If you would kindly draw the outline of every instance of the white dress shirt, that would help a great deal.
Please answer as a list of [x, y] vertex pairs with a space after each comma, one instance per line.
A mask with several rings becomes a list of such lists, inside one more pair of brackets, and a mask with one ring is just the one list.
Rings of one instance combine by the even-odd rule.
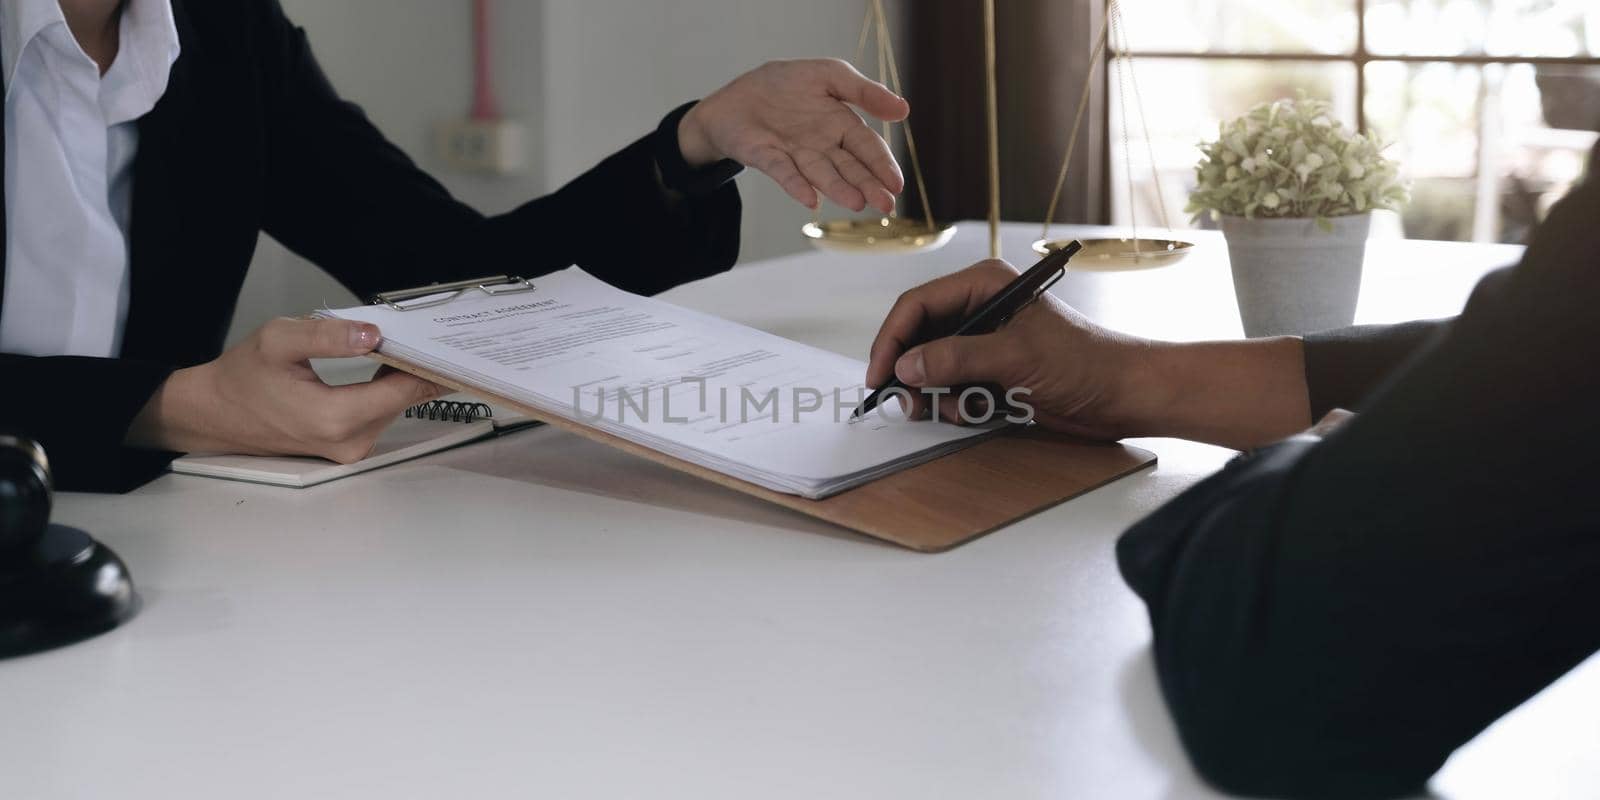
[[0, 352], [38, 356], [69, 355], [112, 357], [120, 354], [129, 300], [129, 245], [133, 168], [138, 143], [136, 120], [150, 111], [165, 92], [171, 67], [180, 51], [170, 0], [129, 0], [121, 11], [119, 52], [104, 76], [70, 33], [57, 0], [0, 0], [0, 49], [5, 81], [5, 175], [6, 251], [4, 295], [0, 303]]

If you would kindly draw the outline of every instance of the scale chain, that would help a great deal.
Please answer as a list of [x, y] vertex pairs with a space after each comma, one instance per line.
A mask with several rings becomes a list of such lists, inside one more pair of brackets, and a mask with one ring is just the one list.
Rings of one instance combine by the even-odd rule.
[[1107, 27], [1109, 23], [1109, 15], [1104, 15], [1088, 65], [1067, 146], [1044, 219], [1041, 239], [1049, 240], [1049, 231], [1069, 169], [1089, 97], [1089, 91], [1093, 78], [1096, 73], [1107, 42]]
[[[904, 97], [897, 68], [895, 55], [890, 37], [882, 0], [872, 0], [872, 10], [876, 20], [879, 47], [884, 56], [891, 82], [891, 88], [894, 93]], [[910, 123], [909, 118], [901, 123], [906, 142], [907, 152], [912, 163], [913, 172], [918, 188], [928, 230], [931, 232], [937, 229], [931, 210], [931, 206]]]
[[[1117, 11], [1117, 23], [1119, 34], [1119, 50], [1125, 55], [1129, 81], [1132, 86], [1135, 103], [1147, 152], [1153, 186], [1163, 227], [1170, 231], [1172, 230], [1165, 200], [1159, 171], [1155, 156], [1152, 137], [1149, 132], [1147, 107], [1143, 102], [1137, 75], [1137, 71], [1131, 55], [1131, 47], [1127, 39], [1125, 22], [1118, 2]], [[1125, 118], [1124, 126], [1128, 125]]]
[[1161, 222], [1170, 234], [1172, 229], [1154, 153], [1153, 140], [1149, 132], [1148, 117], [1139, 86], [1127, 37], [1125, 22], [1119, 0], [1107, 0], [1099, 31], [1094, 38], [1094, 45], [1080, 90], [1079, 100], [1067, 146], [1047, 208], [1041, 234], [1042, 240], [1049, 240], [1050, 230], [1070, 166], [1086, 109], [1092, 84], [1103, 55], [1109, 46], [1111, 65], [1119, 88], [1117, 102], [1121, 120], [1124, 162], [1129, 188], [1130, 232], [1135, 254], [1139, 252], [1137, 208], [1131, 149], [1131, 119], [1128, 113], [1126, 98], [1131, 86], [1146, 147]]

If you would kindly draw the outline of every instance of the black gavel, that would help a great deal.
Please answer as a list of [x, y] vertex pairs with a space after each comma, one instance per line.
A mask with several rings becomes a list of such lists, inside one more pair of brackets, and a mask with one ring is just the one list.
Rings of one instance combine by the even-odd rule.
[[49, 523], [52, 506], [52, 477], [44, 450], [32, 440], [0, 434], [0, 658], [36, 652], [82, 640], [116, 627], [137, 612], [138, 599], [126, 567], [116, 554], [79, 529]]

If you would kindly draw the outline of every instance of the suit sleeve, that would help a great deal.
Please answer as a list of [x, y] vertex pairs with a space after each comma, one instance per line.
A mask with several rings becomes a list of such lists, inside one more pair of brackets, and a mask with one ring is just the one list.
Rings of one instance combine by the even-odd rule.
[[121, 492], [130, 490], [158, 475], [176, 454], [131, 448], [121, 445], [134, 419], [172, 370], [170, 366], [125, 359], [78, 357], [42, 357], [0, 354], [0, 375], [4, 375], [7, 389], [0, 394], [0, 431], [32, 438], [45, 448], [57, 489], [67, 491]]
[[1390, 374], [1421, 349], [1432, 337], [1448, 327], [1450, 320], [1424, 320], [1391, 325], [1357, 326], [1309, 335], [1304, 338], [1305, 373], [1311, 409], [1310, 419], [1317, 420], [1334, 408], [1354, 409]]
[[1118, 545], [1124, 578], [1148, 605], [1160, 684], [1184, 743], [1199, 771], [1222, 789], [1245, 794], [1296, 797], [1398, 796], [1420, 789], [1454, 749], [1600, 648], [1593, 610], [1600, 607], [1600, 431], [1593, 405], [1600, 388], [1600, 281], [1588, 236], [1600, 211], [1600, 182], [1588, 182], [1556, 207], [1518, 266], [1485, 279], [1458, 320], [1436, 332], [1360, 404], [1361, 414], [1324, 440], [1296, 438], [1239, 459], [1126, 532]]
[[361, 297], [383, 290], [492, 273], [534, 276], [576, 264], [618, 287], [649, 294], [730, 268], [738, 252], [740, 200], [732, 180], [683, 192], [664, 185], [654, 152], [654, 134], [638, 140], [553, 193], [499, 216], [485, 216], [456, 200], [382, 135], [357, 107], [339, 98], [314, 57], [305, 33], [286, 19], [277, 0], [261, 3], [265, 17], [260, 27], [263, 89], [268, 99], [269, 190], [265, 202], [265, 229], [273, 237], [326, 270]]

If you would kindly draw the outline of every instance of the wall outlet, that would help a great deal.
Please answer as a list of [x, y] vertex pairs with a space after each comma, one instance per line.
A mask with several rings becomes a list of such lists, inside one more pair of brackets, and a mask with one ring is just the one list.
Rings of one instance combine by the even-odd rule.
[[526, 138], [523, 126], [515, 121], [459, 119], [445, 122], [438, 126], [436, 139], [440, 156], [451, 168], [483, 174], [514, 175], [526, 169]]

